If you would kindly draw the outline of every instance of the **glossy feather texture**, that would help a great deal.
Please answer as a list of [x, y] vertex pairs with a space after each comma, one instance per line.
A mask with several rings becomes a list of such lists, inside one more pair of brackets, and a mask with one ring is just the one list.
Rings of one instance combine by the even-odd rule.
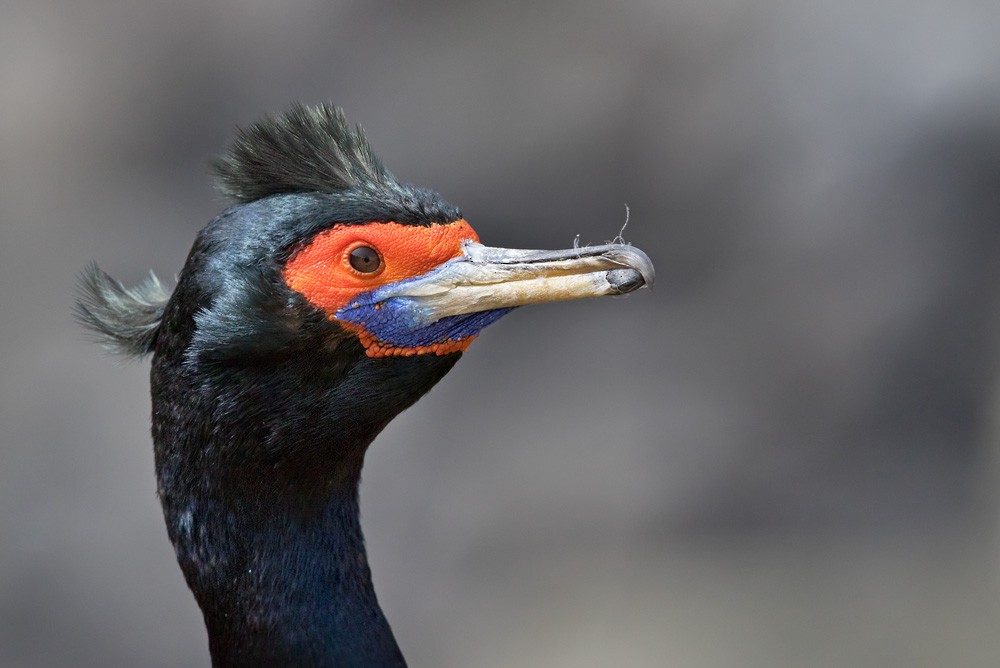
[[[360, 129], [349, 127], [339, 109], [325, 105], [314, 108], [297, 106], [283, 116], [265, 119], [240, 133], [230, 152], [216, 163], [220, 188], [238, 201], [200, 231], [169, 299], [156, 279], [128, 290], [93, 266], [82, 275], [77, 311], [80, 321], [114, 350], [136, 356], [151, 352], [152, 429], [159, 498], [178, 562], [204, 614], [213, 662], [216, 666], [404, 666], [404, 660], [375, 596], [359, 520], [358, 487], [366, 449], [387, 423], [426, 393], [452, 368], [477, 332], [520, 303], [551, 301], [544, 290], [546, 266], [554, 272], [552, 284], [568, 273], [594, 270], [607, 288], [609, 275], [625, 271], [628, 291], [652, 280], [652, 264], [587, 257], [588, 251], [575, 249], [560, 262], [534, 262], [538, 252], [486, 249], [456, 208], [431, 191], [399, 183], [372, 153]], [[439, 317], [429, 318], [420, 298], [456, 286], [428, 284], [459, 266], [492, 279], [466, 287], [481, 297]], [[494, 309], [489, 304], [521, 274], [543, 278], [532, 284]], [[351, 260], [360, 243], [372, 268], [359, 271]], [[500, 264], [478, 264], [469, 253], [501, 253]], [[416, 292], [383, 299], [378, 294], [413, 288]]]
[[155, 279], [129, 290], [93, 265], [81, 276], [77, 318], [112, 350], [136, 357], [151, 352], [152, 424], [158, 488], [168, 531], [183, 572], [204, 614], [214, 665], [401, 666], [405, 663], [374, 594], [359, 522], [358, 482], [366, 448], [387, 423], [431, 388], [454, 364], [461, 354], [382, 360], [368, 358], [358, 338], [286, 284], [282, 272], [287, 262], [315, 236], [333, 226], [361, 226], [392, 221], [415, 230], [460, 219], [460, 212], [434, 192], [398, 183], [373, 156], [361, 130], [349, 127], [340, 111], [327, 104], [316, 108], [296, 107], [282, 117], [268, 118], [241, 133], [230, 151], [216, 163], [219, 187], [239, 201], [200, 231], [170, 298]]

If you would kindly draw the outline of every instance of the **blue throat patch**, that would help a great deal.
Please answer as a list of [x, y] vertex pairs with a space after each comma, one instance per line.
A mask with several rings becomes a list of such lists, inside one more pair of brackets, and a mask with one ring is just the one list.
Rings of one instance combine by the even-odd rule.
[[512, 307], [448, 316], [427, 324], [427, 314], [416, 299], [404, 297], [394, 297], [381, 302], [375, 301], [377, 290], [359, 296], [346, 307], [339, 310], [336, 315], [336, 319], [360, 326], [382, 342], [397, 347], [407, 348], [433, 345], [449, 341], [456, 341], [477, 335], [483, 329], [511, 311]]

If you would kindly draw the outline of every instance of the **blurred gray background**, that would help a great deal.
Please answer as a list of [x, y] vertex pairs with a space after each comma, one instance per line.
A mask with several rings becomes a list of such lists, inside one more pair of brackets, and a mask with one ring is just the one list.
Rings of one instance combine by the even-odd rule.
[[615, 237], [631, 207], [625, 238], [646, 250], [658, 265], [658, 287], [629, 297], [522, 309], [487, 330], [446, 380], [387, 429], [370, 450], [361, 499], [377, 591], [411, 666], [660, 666], [683, 667], [997, 666], [1000, 661], [1000, 581], [995, 494], [1000, 423], [1000, 39], [1000, 3], [959, 0], [932, 2], [711, 1], [465, 2], [171, 2], [5, 0], [0, 13], [0, 666], [207, 666], [209, 657], [201, 617], [173, 559], [154, 493], [146, 363], [116, 363], [87, 342], [69, 314], [76, 273], [91, 259], [125, 282], [176, 275], [197, 230], [226, 205], [208, 183], [207, 160], [226, 146], [234, 128], [298, 100], [340, 103], [400, 178], [437, 189], [462, 208], [487, 244], [561, 248]]

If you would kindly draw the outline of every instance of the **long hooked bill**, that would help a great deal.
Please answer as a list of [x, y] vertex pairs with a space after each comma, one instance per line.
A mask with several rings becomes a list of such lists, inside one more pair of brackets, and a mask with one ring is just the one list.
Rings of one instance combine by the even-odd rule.
[[627, 294], [644, 286], [653, 287], [654, 268], [650, 258], [641, 250], [628, 244], [615, 244], [558, 250], [526, 250], [488, 247], [473, 241], [463, 244], [463, 254], [420, 276], [376, 289], [362, 302], [375, 303], [391, 299], [408, 302], [405, 308], [425, 326], [445, 317], [489, 310], [587, 297]]

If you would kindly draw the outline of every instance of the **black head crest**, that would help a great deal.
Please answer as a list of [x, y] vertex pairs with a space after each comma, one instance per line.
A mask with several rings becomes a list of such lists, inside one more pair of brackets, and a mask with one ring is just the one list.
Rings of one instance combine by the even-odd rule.
[[101, 270], [92, 262], [79, 277], [78, 294], [74, 309], [77, 320], [110, 352], [138, 358], [152, 352], [169, 295], [152, 271], [147, 280], [134, 288], [127, 288]]
[[226, 195], [243, 202], [253, 201], [270, 195], [303, 192], [335, 193], [354, 188], [369, 189], [396, 185], [395, 180], [374, 154], [361, 128], [349, 126], [341, 108], [325, 103], [317, 106], [294, 105], [288, 112], [276, 117], [268, 116], [246, 128], [239, 129], [236, 139], [228, 152], [213, 162], [217, 188]]

